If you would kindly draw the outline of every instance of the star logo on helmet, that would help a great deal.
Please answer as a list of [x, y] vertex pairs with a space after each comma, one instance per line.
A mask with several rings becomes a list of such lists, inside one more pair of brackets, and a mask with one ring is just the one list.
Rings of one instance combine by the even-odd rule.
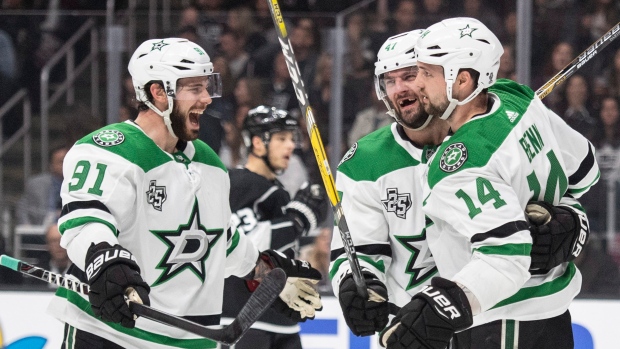
[[479, 28], [470, 28], [468, 23], [468, 25], [464, 28], [462, 29], [458, 29], [461, 31], [460, 36], [460, 38], [463, 38], [465, 36], [470, 36], [470, 38], [473, 38], [472, 35], [473, 32]]
[[161, 49], [165, 46], [170, 45], [166, 43], [164, 43], [164, 40], [159, 41], [161, 42], [156, 42], [152, 44], [153, 46], [151, 50], [152, 51], [157, 49], [157, 50], [161, 51]]

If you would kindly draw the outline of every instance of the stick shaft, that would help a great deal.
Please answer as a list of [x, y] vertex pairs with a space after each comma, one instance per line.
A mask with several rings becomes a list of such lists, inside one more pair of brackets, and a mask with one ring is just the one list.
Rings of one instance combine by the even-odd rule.
[[363, 297], [368, 299], [368, 293], [365, 281], [363, 277], [355, 249], [345, 216], [340, 203], [340, 199], [336, 189], [334, 180], [319, 131], [312, 111], [301, 75], [288, 35], [278, 2], [277, 0], [264, 0], [268, 2], [271, 14], [290, 75], [297, 98], [303, 115], [304, 115], [311, 144], [322, 178], [327, 193], [334, 211], [334, 216], [351, 269], [358, 293]]

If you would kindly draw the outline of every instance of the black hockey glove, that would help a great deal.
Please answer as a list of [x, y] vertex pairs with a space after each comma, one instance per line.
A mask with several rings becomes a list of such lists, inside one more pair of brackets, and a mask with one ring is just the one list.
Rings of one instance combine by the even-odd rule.
[[568, 206], [554, 206], [543, 201], [535, 201], [528, 203], [526, 209], [526, 213], [530, 222], [530, 230], [533, 241], [530, 270], [549, 270], [562, 263], [574, 260], [581, 252], [585, 246], [590, 233], [587, 219], [584, 214], [579, 214], [572, 208]]
[[279, 297], [274, 303], [273, 308], [296, 322], [302, 322], [308, 319], [314, 319], [316, 311], [322, 310], [322, 305], [321, 298], [314, 286], [321, 278], [321, 273], [317, 270], [311, 267], [307, 261], [290, 259], [283, 254], [272, 249], [261, 252], [260, 258], [272, 268], [279, 268], [283, 269], [287, 276], [287, 283]]
[[443, 349], [447, 348], [455, 332], [468, 328], [473, 324], [473, 318], [469, 302], [464, 292], [456, 283], [436, 276], [431, 282], [431, 286], [427, 286], [419, 293], [415, 295], [409, 303], [402, 308], [392, 320], [390, 324], [380, 335], [380, 344], [390, 349], [410, 348], [415, 349]]
[[388, 323], [388, 315], [389, 313], [387, 300], [388, 296], [386, 286], [373, 274], [367, 271], [363, 271], [363, 275], [366, 282], [367, 288], [371, 289], [378, 297], [370, 297], [372, 300], [362, 298], [358, 293], [351, 272], [344, 276], [340, 283], [338, 299], [346, 322], [348, 326], [355, 335], [360, 336], [369, 336], [384, 329]]
[[326, 218], [327, 212], [327, 203], [324, 189], [318, 184], [309, 185], [306, 181], [297, 192], [293, 200], [288, 203], [285, 207], [287, 213], [293, 222], [295, 229], [299, 235], [305, 235], [311, 230], [316, 228], [318, 223], [322, 222]]
[[119, 323], [123, 326], [129, 328], [135, 327], [135, 321], [136, 317], [132, 314], [124, 298], [127, 287], [133, 287], [140, 298], [135, 300], [144, 304], [150, 305], [149, 295], [150, 287], [143, 280], [140, 274], [140, 269], [131, 253], [119, 245], [112, 246], [105, 241], [96, 245], [93, 243], [88, 250], [86, 257], [86, 274], [90, 288], [89, 299], [93, 313], [104, 321]]

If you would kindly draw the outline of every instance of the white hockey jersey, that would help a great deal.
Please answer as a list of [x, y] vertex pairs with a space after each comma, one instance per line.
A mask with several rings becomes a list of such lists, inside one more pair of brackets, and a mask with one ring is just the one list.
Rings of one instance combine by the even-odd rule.
[[566, 204], [583, 210], [575, 200], [599, 179], [599, 172], [592, 145], [554, 113], [546, 108], [531, 89], [509, 80], [500, 80], [488, 90], [493, 103], [491, 110], [468, 121], [441, 145], [431, 159], [425, 179], [423, 210], [430, 220], [427, 230], [427, 239], [441, 276], [463, 284], [480, 300], [482, 313], [474, 318], [474, 326], [500, 319], [511, 319], [523, 321], [547, 318], [563, 314], [580, 289], [581, 275], [573, 263], [565, 263], [542, 275], [532, 275], [528, 272], [532, 239], [529, 232], [524, 210], [529, 200], [543, 200], [555, 205]]
[[[362, 138], [346, 153], [338, 168], [336, 186], [361, 266], [376, 275], [387, 286], [389, 302], [401, 307], [409, 302], [414, 295], [435, 276], [437, 271], [426, 241], [425, 219], [422, 210], [422, 190], [421, 173], [426, 167], [425, 163], [435, 147], [419, 148], [410, 141], [396, 122]], [[332, 240], [330, 274], [334, 291], [337, 296], [341, 279], [350, 269], [336, 226]]]
[[[206, 325], [219, 325], [225, 277], [230, 275], [245, 276], [252, 270], [258, 257], [258, 251], [244, 235], [229, 231], [230, 212], [229, 203], [229, 178], [225, 168], [213, 150], [200, 140], [177, 145], [181, 150], [172, 155], [163, 151], [133, 122], [109, 125], [83, 138], [74, 145], [64, 160], [64, 181], [61, 192], [63, 210], [58, 224], [62, 234], [61, 245], [66, 248], [71, 259], [80, 269], [84, 269], [86, 251], [92, 242], [106, 241], [119, 244], [133, 253], [141, 270], [141, 275], [151, 288], [149, 297], [152, 307]], [[50, 312], [61, 320], [79, 329], [87, 331], [129, 348], [216, 348], [216, 343], [186, 332], [139, 317], [135, 329], [126, 329], [118, 324], [106, 323], [94, 317], [87, 298], [71, 291], [60, 288], [50, 306]]]

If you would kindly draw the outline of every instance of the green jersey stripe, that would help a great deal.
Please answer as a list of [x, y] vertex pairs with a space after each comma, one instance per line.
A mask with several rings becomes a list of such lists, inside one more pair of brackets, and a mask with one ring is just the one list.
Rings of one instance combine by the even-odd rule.
[[484, 246], [479, 248], [475, 248], [474, 250], [483, 254], [490, 255], [499, 255], [522, 256], [530, 256], [532, 245], [530, 244], [503, 244], [505, 245], [493, 246]]
[[[173, 338], [158, 334], [136, 328], [130, 329], [119, 324], [101, 321], [103, 323], [117, 331], [136, 338], [155, 343], [180, 348], [192, 349], [207, 348], [217, 348], [217, 343], [208, 339], [181, 339]], [[90, 303], [77, 293], [64, 288], [59, 288], [56, 292], [56, 296], [64, 298], [71, 303], [90, 316], [96, 318], [91, 308]]]
[[[370, 258], [370, 257], [358, 254], [357, 256], [359, 260], [364, 261], [371, 265], [383, 273], [385, 273], [385, 266], [383, 260], [375, 261]], [[337, 272], [339, 268], [342, 263], [348, 260], [347, 258], [340, 258], [333, 262], [334, 263], [331, 270], [330, 269], [329, 276], [331, 280]]]
[[494, 306], [491, 309], [497, 308], [522, 301], [538, 297], [548, 296], [557, 292], [561, 291], [566, 288], [573, 278], [577, 271], [574, 263], [570, 262], [563, 275], [549, 282], [537, 286], [529, 287], [525, 287], [519, 290], [517, 293], [510, 297], [505, 299]]
[[59, 226], [59, 230], [62, 236], [66, 230], [75, 228], [82, 225], [89, 223], [100, 223], [106, 225], [114, 234], [114, 235], [118, 237], [118, 231], [114, 225], [109, 222], [96, 217], [89, 216], [79, 217], [81, 218], [70, 219], [66, 221]]
[[235, 231], [232, 237], [231, 238], [230, 246], [227, 248], [226, 253], [227, 258], [228, 256], [228, 255], [234, 251], [238, 244], [240, 238], [238, 230], [235, 230]]

